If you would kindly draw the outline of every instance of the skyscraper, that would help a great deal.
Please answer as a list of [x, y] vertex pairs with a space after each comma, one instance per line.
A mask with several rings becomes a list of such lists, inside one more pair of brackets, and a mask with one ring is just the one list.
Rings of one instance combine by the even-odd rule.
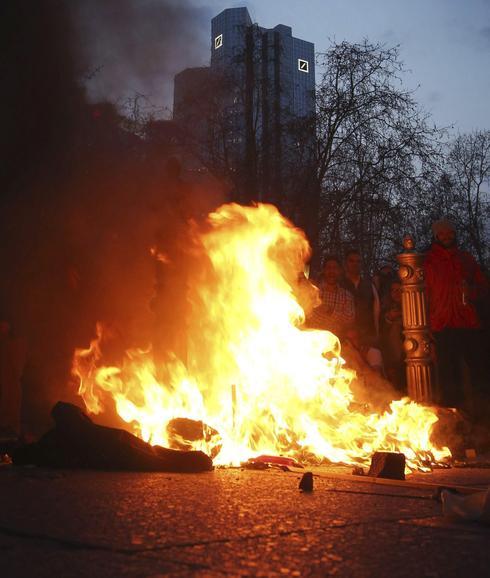
[[[303, 116], [314, 114], [315, 68], [314, 47], [312, 43], [293, 37], [291, 27], [280, 24], [272, 29], [266, 29], [252, 23], [247, 8], [232, 8], [225, 10], [212, 19], [211, 32], [212, 38], [211, 69], [221, 68], [238, 78], [268, 85], [267, 97], [271, 102], [279, 100], [283, 108], [296, 115]], [[247, 78], [247, 66], [253, 68], [253, 78]]]
[[[257, 200], [273, 202], [287, 211], [287, 200], [290, 195], [291, 171], [298, 171], [299, 157], [305, 155], [305, 141], [299, 142], [294, 127], [299, 121], [310, 121], [311, 132], [308, 144], [314, 145], [315, 83], [314, 45], [293, 36], [291, 27], [280, 24], [270, 30], [253, 23], [246, 8], [232, 8], [225, 10], [211, 20], [211, 58], [209, 77], [215, 84], [210, 90], [218, 102], [215, 108], [225, 131], [214, 131], [212, 126], [208, 127], [215, 136], [214, 146], [228, 162], [236, 184], [235, 199], [244, 202]], [[174, 104], [175, 118], [184, 122], [196, 114], [196, 107], [188, 103], [205, 99], [202, 69], [190, 69], [183, 84], [181, 73], [175, 88]], [[199, 86], [200, 96], [196, 98], [195, 86]], [[201, 81], [190, 79], [199, 74]]]

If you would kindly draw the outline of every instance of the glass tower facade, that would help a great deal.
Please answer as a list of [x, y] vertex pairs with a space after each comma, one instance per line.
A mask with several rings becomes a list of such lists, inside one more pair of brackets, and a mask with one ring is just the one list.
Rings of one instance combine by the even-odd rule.
[[[315, 60], [313, 43], [294, 37], [291, 27], [280, 24], [271, 29], [266, 29], [253, 23], [246, 8], [232, 8], [225, 10], [212, 19], [211, 32], [211, 68], [233, 79], [236, 89], [231, 91], [226, 105], [236, 120], [230, 122], [234, 132], [233, 144], [238, 147], [234, 152], [244, 163], [245, 171], [253, 177], [249, 181], [244, 200], [250, 200], [246, 196], [254, 196], [256, 200], [272, 201], [281, 207], [288, 195], [288, 177], [291, 171], [297, 170], [295, 149], [296, 137], [290, 127], [299, 119], [315, 118]], [[314, 123], [310, 142], [314, 141]]]
[[292, 37], [292, 28], [281, 24], [272, 29], [265, 29], [253, 23], [246, 8], [232, 8], [225, 10], [212, 19], [211, 34], [211, 68], [220, 68], [239, 78], [247, 79], [246, 72], [247, 62], [253, 61], [253, 77], [248, 79], [256, 84], [267, 83], [268, 97], [271, 102], [279, 99], [282, 107], [297, 116], [314, 115], [315, 68], [314, 43]]
[[[227, 148], [226, 154], [237, 174], [242, 174], [243, 178], [236, 192], [236, 200], [247, 202], [254, 200], [273, 202], [283, 209], [289, 193], [288, 189], [291, 171], [297, 171], [299, 142], [291, 127], [298, 120], [313, 120], [315, 113], [315, 60], [313, 43], [294, 37], [291, 27], [280, 24], [269, 30], [253, 23], [246, 7], [226, 9], [211, 20], [211, 49], [210, 74], [216, 78], [223, 78], [223, 88], [220, 92], [221, 108], [228, 133], [219, 146]], [[310, 144], [314, 144], [314, 121], [312, 123]], [[179, 104], [176, 93], [174, 107]]]

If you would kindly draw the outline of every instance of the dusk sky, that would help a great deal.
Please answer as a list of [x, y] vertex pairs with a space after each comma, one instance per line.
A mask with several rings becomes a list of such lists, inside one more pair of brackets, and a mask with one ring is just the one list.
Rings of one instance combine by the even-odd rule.
[[[490, 128], [490, 0], [297, 0], [131, 0], [122, 4], [118, 2], [85, 0], [79, 4], [78, 26], [83, 38], [83, 50], [91, 68], [102, 68], [89, 85], [89, 93], [93, 99], [104, 98], [115, 100], [135, 91], [148, 95], [156, 104], [172, 105], [173, 75], [185, 67], [208, 65], [210, 56], [210, 19], [227, 7], [246, 6], [255, 22], [268, 29], [280, 23], [292, 26], [294, 36], [314, 42], [316, 52], [325, 51], [332, 41], [359, 42], [366, 38], [373, 43], [380, 42], [389, 46], [400, 45], [400, 57], [408, 71], [404, 79], [404, 87], [417, 89], [415, 98], [439, 126], [454, 127], [454, 133]], [[126, 11], [121, 8], [123, 4], [130, 6]]]
[[445, 126], [452, 125], [460, 132], [490, 128], [490, 0], [259, 0], [235, 2], [209, 1], [196, 2], [196, 4], [209, 6], [214, 13], [233, 6], [247, 6], [253, 20], [265, 27], [272, 27], [279, 23], [290, 25], [295, 36], [314, 42], [316, 51], [321, 52], [328, 48], [329, 40], [357, 42], [367, 37], [371, 42], [382, 42], [388, 45], [400, 45], [400, 55], [410, 73], [406, 77], [406, 85], [414, 88], [420, 85], [415, 98], [431, 113], [436, 123]]

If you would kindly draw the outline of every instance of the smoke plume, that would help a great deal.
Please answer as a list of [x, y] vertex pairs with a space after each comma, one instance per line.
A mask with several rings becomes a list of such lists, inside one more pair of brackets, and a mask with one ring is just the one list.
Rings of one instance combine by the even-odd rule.
[[198, 8], [189, 0], [90, 0], [77, 0], [70, 4], [78, 40], [77, 52], [82, 73], [84, 74], [89, 98], [94, 101], [107, 100], [123, 104], [126, 99], [138, 94], [143, 95], [159, 107], [170, 107], [172, 103], [173, 76], [185, 67], [205, 65], [209, 59], [209, 23], [211, 15], [207, 8]]
[[164, 168], [169, 150], [128, 131], [116, 105], [134, 89], [163, 104], [173, 90], [173, 72], [209, 51], [200, 40], [206, 33], [205, 13], [188, 2], [121, 0], [6, 0], [0, 3], [0, 21], [4, 26], [0, 36], [2, 91], [0, 95], [1, 144], [0, 185], [0, 320], [8, 320], [14, 333], [27, 343], [27, 361], [23, 375], [24, 431], [40, 434], [49, 424], [49, 411], [56, 400], [77, 401], [76, 386], [69, 380], [73, 350], [88, 343], [98, 319], [112, 323], [128, 346], [136, 332], [142, 344], [147, 331], [154, 270], [149, 251], [155, 219], [153, 199], [157, 198], [160, 207], [168, 203]]

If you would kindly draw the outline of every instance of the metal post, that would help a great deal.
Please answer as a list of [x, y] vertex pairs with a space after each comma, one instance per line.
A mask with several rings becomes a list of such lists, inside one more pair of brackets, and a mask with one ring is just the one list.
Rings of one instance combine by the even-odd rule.
[[427, 307], [423, 264], [426, 255], [415, 252], [414, 239], [410, 236], [406, 236], [403, 240], [404, 251], [396, 257], [399, 264], [399, 275], [402, 285], [402, 313], [404, 332], [404, 343], [408, 394], [414, 401], [429, 403], [433, 401], [433, 372], [431, 355], [432, 345], [428, 323]]

